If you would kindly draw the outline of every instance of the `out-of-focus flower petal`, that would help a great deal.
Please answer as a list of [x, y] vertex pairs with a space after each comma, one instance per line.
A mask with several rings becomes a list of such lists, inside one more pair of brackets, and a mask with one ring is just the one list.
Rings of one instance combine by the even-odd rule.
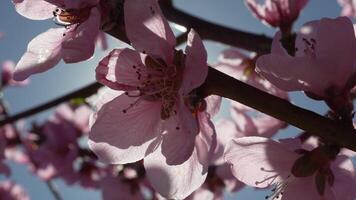
[[354, 17], [355, 19], [356, 15], [356, 1], [354, 0], [338, 0], [338, 2], [342, 8], [341, 15], [344, 16]]
[[259, 3], [255, 0], [245, 0], [246, 5], [251, 11], [253, 15], [267, 25], [284, 28], [286, 26], [290, 26], [296, 20], [299, 15], [301, 11], [310, 0], [265, 0], [263, 5]]
[[97, 45], [99, 45], [100, 48], [104, 51], [108, 49], [108, 40], [106, 35], [103, 31], [99, 31], [96, 41]]
[[118, 177], [108, 176], [107, 176], [100, 180], [101, 183], [100, 186], [102, 190], [102, 196], [103, 200], [142, 200], [144, 199], [140, 194], [139, 192], [132, 192], [132, 189], [130, 188], [130, 184], [126, 183]]
[[13, 78], [15, 70], [15, 63], [9, 60], [8, 61], [4, 61], [1, 65], [2, 65], [2, 78], [1, 83], [2, 83], [1, 87], [12, 86], [24, 86], [28, 84], [29, 84], [30, 80], [28, 79], [27, 79], [23, 81], [15, 81]]

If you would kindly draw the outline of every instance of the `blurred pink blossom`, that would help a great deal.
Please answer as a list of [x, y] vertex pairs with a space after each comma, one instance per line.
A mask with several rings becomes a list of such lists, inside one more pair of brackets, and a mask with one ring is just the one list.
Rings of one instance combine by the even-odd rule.
[[131, 181], [123, 176], [118, 176], [118, 175], [117, 171], [112, 169], [113, 168], [108, 168], [107, 170], [107, 174], [101, 179], [100, 183], [100, 187], [102, 191], [102, 196], [103, 200], [126, 200], [130, 199], [135, 200], [143, 200], [145, 199], [140, 190], [140, 186], [134, 181]]
[[245, 0], [246, 4], [253, 14], [256, 17], [266, 24], [275, 27], [279, 27], [282, 29], [285, 27], [290, 27], [297, 18], [298, 18], [299, 14], [308, 2], [310, 0], [265, 0], [263, 5], [259, 4], [257, 0]]
[[1, 79], [2, 77], [1, 86], [3, 88], [9, 86], [23, 86], [28, 84], [29, 83], [29, 79], [28, 79], [21, 81], [16, 81], [12, 78], [14, 78], [15, 67], [15, 63], [9, 60], [2, 62], [2, 74]]
[[1, 200], [30, 200], [30, 198], [26, 191], [19, 185], [14, 183], [10, 181], [2, 181], [4, 182], [0, 182], [0, 194]]
[[93, 110], [88, 106], [84, 104], [79, 106], [72, 106], [68, 104], [63, 104], [59, 106], [58, 106], [55, 113], [57, 117], [66, 121], [70, 123], [77, 129], [79, 134], [87, 134], [89, 131], [89, 120], [90, 116], [93, 112]]
[[215, 123], [217, 138], [217, 146], [215, 149], [212, 160], [210, 167], [209, 165], [208, 176], [203, 185], [192, 193], [186, 200], [197, 200], [201, 199], [210, 200], [222, 200], [224, 195], [227, 192], [235, 192], [242, 188], [244, 184], [235, 178], [231, 172], [230, 167], [223, 159], [223, 154], [227, 145], [232, 140], [243, 136], [240, 132], [236, 130], [235, 125], [231, 120], [222, 119]]
[[[256, 55], [252, 54], [248, 55], [236, 49], [227, 49], [219, 56], [218, 63], [215, 67], [217, 69], [252, 86], [284, 99], [289, 100], [287, 92], [280, 90], [268, 81], [255, 72]], [[237, 102], [231, 102], [232, 107], [231, 112], [232, 117], [235, 124], [233, 130], [242, 136], [249, 136], [256, 135], [270, 137], [277, 133], [281, 129], [285, 127], [286, 123], [244, 105]]]
[[96, 41], [96, 44], [104, 51], [108, 49], [108, 40], [106, 35], [103, 31], [99, 31]]
[[352, 17], [356, 18], [356, 0], [338, 0], [338, 2], [342, 8], [341, 15], [344, 16]]
[[49, 118], [50, 119], [40, 126], [36, 126], [32, 132], [28, 133], [26, 138], [24, 140], [24, 145], [29, 158], [29, 166], [31, 170], [35, 172], [38, 176], [44, 180], [49, 180], [56, 177], [63, 176], [63, 177], [74, 176], [73, 164], [79, 153], [79, 148], [77, 140], [80, 135], [79, 132], [72, 123], [61, 118], [57, 113]]

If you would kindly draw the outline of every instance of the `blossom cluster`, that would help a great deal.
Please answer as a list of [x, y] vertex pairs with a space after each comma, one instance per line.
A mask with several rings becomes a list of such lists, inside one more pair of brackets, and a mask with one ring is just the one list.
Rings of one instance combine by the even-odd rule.
[[[293, 25], [309, 1], [305, 0], [265, 0], [263, 5], [255, 0], [245, 0], [246, 5], [253, 15], [263, 23], [278, 29], [274, 36], [269, 53], [251, 52], [231, 47], [221, 52], [215, 64], [208, 66], [208, 54], [198, 30], [193, 27], [185, 34], [187, 38], [184, 50], [178, 49], [176, 37], [157, 0], [131, 0], [121, 1], [113, 6], [125, 12], [113, 16], [112, 2], [104, 0], [36, 0], [12, 0], [17, 12], [24, 17], [34, 20], [53, 19], [60, 28], [52, 28], [30, 41], [26, 51], [16, 65], [11, 61], [3, 61], [1, 90], [15, 86], [27, 86], [31, 75], [47, 71], [55, 66], [62, 60], [66, 63], [83, 62], [93, 57], [98, 41], [104, 50], [108, 48], [104, 32], [117, 26], [113, 21], [119, 19], [131, 46], [111, 50], [98, 64], [95, 71], [96, 81], [105, 87], [89, 98], [79, 98], [59, 105], [46, 121], [24, 126], [19, 123], [0, 126], [0, 173], [8, 177], [11, 173], [8, 161], [27, 166], [30, 172], [49, 184], [59, 178], [69, 185], [77, 184], [84, 188], [101, 190], [103, 200], [152, 199], [163, 199], [214, 200], [223, 199], [226, 192], [237, 192], [245, 186], [271, 189], [271, 193], [265, 197], [270, 200], [352, 200], [356, 198], [356, 173], [352, 159], [356, 154], [331, 140], [314, 137], [312, 132], [303, 132], [299, 136], [276, 139], [276, 135], [289, 125], [281, 119], [277, 119], [234, 100], [226, 100], [210, 91], [214, 89], [210, 71], [214, 70], [226, 78], [232, 78], [285, 102], [290, 102], [289, 91], [301, 91], [314, 100], [324, 101], [329, 106], [327, 117], [331, 120], [353, 129], [353, 98], [356, 88], [356, 29], [349, 17], [355, 17], [356, 1], [339, 0], [343, 16], [333, 19], [325, 18], [305, 23], [298, 32], [293, 32]], [[28, 200], [29, 196], [22, 187], [9, 180], [0, 182], [1, 199]], [[228, 117], [217, 119], [222, 102], [230, 106]], [[0, 114], [2, 118], [8, 117], [6, 102], [2, 100], [0, 106]], [[277, 106], [266, 102], [266, 106]]]

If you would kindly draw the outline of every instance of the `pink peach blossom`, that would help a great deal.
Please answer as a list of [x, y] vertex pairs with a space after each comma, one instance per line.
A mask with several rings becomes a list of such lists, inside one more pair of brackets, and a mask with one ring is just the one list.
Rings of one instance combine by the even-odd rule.
[[348, 94], [350, 89], [354, 86], [355, 66], [356, 39], [352, 22], [346, 17], [340, 17], [335, 19], [329, 19], [325, 18], [317, 21], [312, 21], [305, 24], [297, 34], [296, 41], [295, 55], [292, 56], [288, 54], [279, 42], [281, 34], [277, 33], [274, 38], [271, 54], [262, 56], [258, 59], [256, 64], [258, 72], [275, 85], [281, 89], [288, 91], [304, 90], [310, 96], [317, 99], [328, 99], [345, 94]]
[[338, 0], [338, 2], [342, 8], [341, 15], [343, 16], [354, 17], [355, 19], [356, 15], [356, 0]]
[[[314, 200], [335, 200], [340, 199], [347, 200], [351, 200], [355, 198], [355, 192], [351, 189], [355, 187], [355, 171], [352, 161], [347, 157], [343, 155], [339, 155], [335, 159], [329, 160], [321, 165], [310, 174], [298, 177], [295, 176], [295, 168], [296, 161], [300, 161], [301, 155], [295, 152], [301, 152], [301, 146], [295, 149], [297, 141], [277, 142], [266, 138], [258, 137], [244, 137], [233, 140], [230, 144], [225, 154], [226, 161], [230, 163], [232, 172], [236, 178], [248, 185], [255, 187], [262, 188], [274, 186], [273, 192], [267, 199], [295, 200], [299, 199]], [[329, 179], [322, 181], [323, 185], [314, 181], [319, 180], [317, 176]], [[317, 159], [323, 159], [321, 154], [317, 154]], [[323, 189], [317, 188], [321, 186]]]
[[245, 2], [248, 7], [256, 18], [260, 19], [264, 23], [271, 26], [276, 27], [281, 27], [290, 26], [298, 18], [299, 14], [308, 2], [308, 0], [265, 0], [263, 5], [259, 4], [257, 0], [245, 0]]
[[50, 29], [34, 38], [28, 45], [27, 50], [20, 60], [17, 64], [14, 80], [24, 80], [32, 74], [43, 72], [48, 70], [57, 64], [63, 59], [65, 63], [74, 63], [86, 60], [92, 57], [94, 52], [96, 39], [99, 33], [101, 15], [100, 11], [99, 0], [89, 0], [71, 1], [55, 0], [51, 1], [39, 0], [13, 0], [17, 12], [25, 17], [36, 20], [41, 20], [55, 17], [57, 23], [66, 27]]
[[89, 137], [89, 144], [91, 148], [98, 156], [100, 160], [107, 163], [120, 164], [130, 163], [144, 159], [144, 164], [147, 176], [152, 185], [163, 197], [183, 199], [203, 184], [206, 177], [210, 158], [216, 142], [214, 129], [209, 114], [205, 112], [204, 101], [197, 98], [193, 90], [203, 84], [208, 72], [208, 67], [206, 63], [207, 56], [203, 45], [197, 33], [193, 30], [189, 33], [185, 55], [180, 51], [175, 50], [175, 37], [160, 9], [156, 0], [131, 0], [124, 3], [127, 36], [136, 50], [127, 49], [116, 49], [101, 61], [96, 71], [98, 81], [113, 89], [127, 91], [114, 98], [109, 98], [103, 103], [99, 103], [98, 111], [93, 118], [94, 122]]
[[14, 183], [10, 181], [4, 181], [0, 183], [0, 195], [2, 200], [30, 200], [30, 198], [26, 191], [19, 185]]
[[41, 126], [36, 127], [31, 133], [27, 134], [27, 138], [24, 139], [24, 145], [30, 160], [29, 166], [31, 170], [44, 180], [48, 180], [53, 178], [62, 176], [64, 177], [69, 176], [73, 176], [74, 173], [73, 164], [79, 153], [79, 148], [77, 140], [80, 135], [77, 129], [72, 123], [67, 121], [56, 114], [48, 118], [50, 119]]

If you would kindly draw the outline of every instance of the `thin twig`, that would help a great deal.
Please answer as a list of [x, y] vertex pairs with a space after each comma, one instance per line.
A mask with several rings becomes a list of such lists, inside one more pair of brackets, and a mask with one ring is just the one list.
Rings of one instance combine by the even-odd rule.
[[50, 180], [49, 180], [45, 182], [50, 191], [56, 200], [63, 200], [63, 199], [58, 191], [58, 190], [54, 183]]
[[70, 100], [76, 98], [84, 98], [92, 95], [97, 92], [97, 91], [102, 85], [96, 82], [91, 84], [76, 91], [70, 93], [58, 98], [30, 109], [20, 113], [14, 115], [9, 117], [6, 117], [0, 121], [0, 126], [17, 121], [17, 120], [25, 118], [43, 111], [49, 109], [62, 103]]

